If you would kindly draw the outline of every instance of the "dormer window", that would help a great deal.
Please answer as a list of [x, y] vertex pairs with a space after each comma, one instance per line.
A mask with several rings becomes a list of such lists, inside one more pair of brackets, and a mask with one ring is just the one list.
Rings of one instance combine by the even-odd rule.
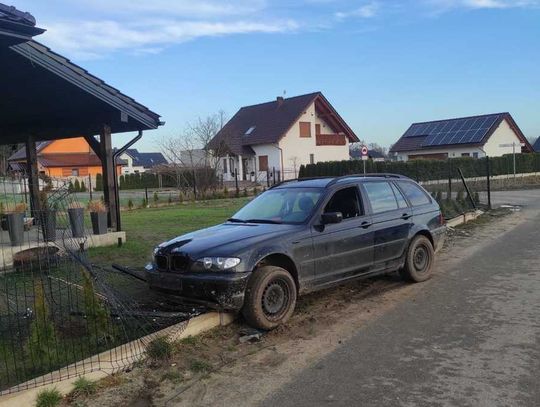
[[245, 134], [243, 135], [248, 136], [255, 130], [256, 126], [251, 126], [245, 133]]

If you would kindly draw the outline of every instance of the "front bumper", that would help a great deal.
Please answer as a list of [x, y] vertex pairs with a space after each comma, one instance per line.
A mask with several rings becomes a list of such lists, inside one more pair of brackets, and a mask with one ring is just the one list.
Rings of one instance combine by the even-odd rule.
[[177, 295], [189, 299], [200, 300], [215, 304], [219, 309], [236, 311], [241, 309], [243, 305], [245, 292], [248, 279], [252, 272], [241, 272], [221, 273], [211, 272], [189, 273], [166, 272], [154, 269], [146, 271], [147, 281], [151, 289], [162, 291]]

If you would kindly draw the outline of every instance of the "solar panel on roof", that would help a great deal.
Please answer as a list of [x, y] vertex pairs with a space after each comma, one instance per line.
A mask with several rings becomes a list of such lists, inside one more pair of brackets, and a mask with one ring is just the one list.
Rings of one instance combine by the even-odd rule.
[[482, 116], [423, 123], [417, 123], [412, 125], [406, 132], [403, 137], [407, 138], [423, 136], [426, 137], [422, 143], [422, 147], [443, 145], [456, 144], [479, 143], [485, 136], [494, 124], [501, 118], [502, 114], [495, 114]]

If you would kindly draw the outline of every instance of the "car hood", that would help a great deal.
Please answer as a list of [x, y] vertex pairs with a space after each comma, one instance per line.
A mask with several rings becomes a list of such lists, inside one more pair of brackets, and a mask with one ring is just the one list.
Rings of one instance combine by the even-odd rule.
[[280, 224], [230, 223], [228, 222], [223, 224], [192, 232], [175, 238], [159, 245], [158, 249], [161, 254], [173, 253], [175, 252], [195, 256], [201, 255], [216, 256], [222, 255], [224, 256], [237, 254], [240, 250], [249, 248], [247, 246], [281, 235], [287, 235], [297, 226]]

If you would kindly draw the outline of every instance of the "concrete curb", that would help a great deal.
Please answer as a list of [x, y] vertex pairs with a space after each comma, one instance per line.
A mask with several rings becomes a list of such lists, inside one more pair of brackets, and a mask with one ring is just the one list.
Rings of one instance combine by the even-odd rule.
[[449, 227], [455, 227], [464, 223], [474, 220], [484, 213], [484, 212], [480, 210], [475, 210], [477, 211], [466, 212], [463, 214], [453, 218], [446, 221], [446, 225]]
[[[55, 388], [64, 395], [72, 391], [74, 382], [81, 376], [93, 381], [103, 378], [112, 373], [124, 370], [134, 362], [143, 358], [146, 347], [151, 340], [158, 336], [166, 336], [173, 341], [199, 334], [219, 326], [227, 325], [234, 321], [235, 313], [210, 312], [169, 327], [115, 348], [60, 369], [59, 370], [13, 387], [0, 394], [0, 406], [7, 407], [32, 406], [35, 402], [38, 393], [44, 390]], [[77, 374], [77, 368], [81, 366], [95, 366], [96, 370], [83, 374]], [[30, 389], [24, 389], [30, 385], [34, 385], [38, 382], [38, 386]], [[119, 361], [117, 355], [122, 355]], [[60, 377], [69, 377], [64, 380]]]

